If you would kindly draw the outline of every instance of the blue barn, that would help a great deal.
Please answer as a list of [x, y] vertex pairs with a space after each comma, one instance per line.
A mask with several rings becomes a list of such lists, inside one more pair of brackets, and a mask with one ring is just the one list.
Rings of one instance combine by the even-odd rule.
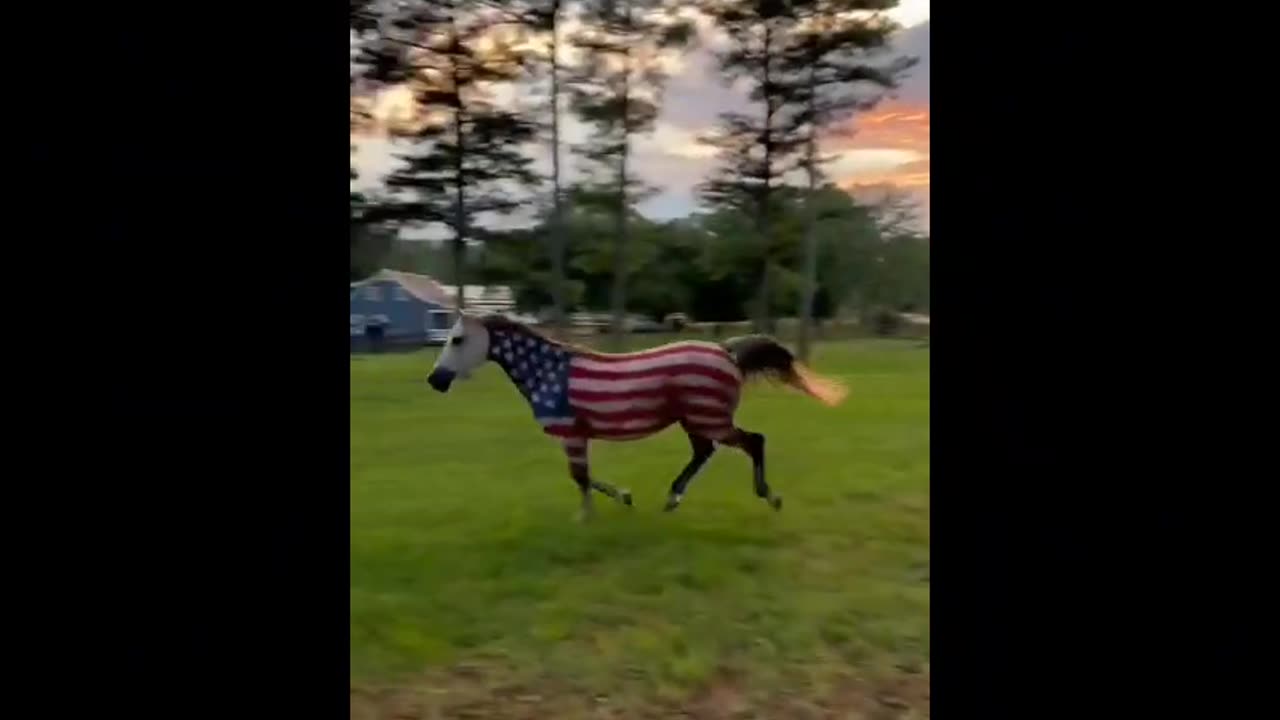
[[413, 346], [444, 341], [450, 327], [454, 306], [450, 295], [438, 282], [428, 276], [384, 269], [370, 277], [350, 285], [350, 329], [352, 349], [366, 349], [375, 343], [390, 346]]

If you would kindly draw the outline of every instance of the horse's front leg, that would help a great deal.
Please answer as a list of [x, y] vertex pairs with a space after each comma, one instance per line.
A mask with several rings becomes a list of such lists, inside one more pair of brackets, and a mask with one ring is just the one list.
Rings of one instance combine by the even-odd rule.
[[588, 442], [585, 437], [563, 438], [564, 447], [569, 463], [570, 476], [579, 487], [582, 500], [580, 519], [588, 520], [595, 514], [591, 492], [592, 489], [628, 506], [632, 505], [631, 493], [625, 489], [619, 489], [609, 484], [591, 479], [587, 452]]

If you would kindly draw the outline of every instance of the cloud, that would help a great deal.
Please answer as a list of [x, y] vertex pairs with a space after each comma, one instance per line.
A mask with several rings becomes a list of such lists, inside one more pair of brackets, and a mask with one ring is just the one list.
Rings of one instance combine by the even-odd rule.
[[660, 155], [691, 160], [707, 160], [715, 157], [715, 148], [698, 141], [698, 132], [692, 129], [665, 122], [657, 122], [653, 131], [637, 137], [635, 148], [640, 155]]
[[656, 219], [667, 219], [686, 216], [696, 208], [696, 187], [709, 173], [714, 166], [714, 158], [707, 156], [700, 157], [660, 152], [637, 152], [636, 169], [638, 174], [658, 190], [657, 194], [640, 205], [639, 210], [647, 216]]
[[917, 152], [911, 150], [892, 148], [867, 148], [863, 149], [853, 149], [842, 153], [825, 168], [834, 176], [856, 176], [860, 174], [876, 174], [897, 169], [904, 166], [917, 163], [925, 159]]
[[720, 113], [728, 111], [747, 111], [750, 107], [746, 93], [739, 87], [728, 87], [722, 80], [716, 65], [716, 58], [705, 48], [696, 48], [688, 54], [682, 72], [671, 76], [667, 83], [661, 108], [660, 120], [669, 125], [701, 131], [716, 125]]
[[890, 185], [906, 189], [916, 190], [928, 187], [930, 182], [929, 159], [920, 159], [881, 168], [864, 169], [846, 176], [840, 183], [845, 187], [874, 187], [882, 185]]
[[929, 60], [929, 20], [901, 31], [895, 42], [895, 52], [915, 57], [918, 61], [893, 95], [869, 112], [858, 115], [829, 132], [822, 143], [824, 151], [841, 157], [828, 168], [838, 184], [862, 198], [878, 197], [886, 187], [907, 191], [920, 205], [922, 223], [928, 228], [931, 193], [930, 165]]
[[899, 0], [896, 7], [888, 11], [887, 15], [904, 27], [909, 28], [928, 21], [931, 13], [931, 0]]
[[826, 152], [838, 156], [828, 169], [837, 184], [864, 198], [868, 196], [867, 190], [889, 186], [908, 191], [921, 207], [921, 222], [928, 228], [930, 200], [930, 153], [929, 110], [927, 105], [911, 105], [889, 101], [872, 112], [856, 116], [842, 126], [835, 128], [824, 140], [823, 147]]
[[378, 136], [353, 137], [352, 143], [356, 151], [352, 156], [351, 163], [358, 173], [357, 179], [351, 184], [354, 189], [368, 190], [379, 187], [384, 176], [392, 171], [399, 162], [393, 155], [397, 151], [392, 140]]
[[844, 123], [831, 129], [824, 137], [824, 148], [828, 150], [848, 151], [872, 148], [886, 148], [912, 151], [928, 156], [930, 143], [930, 114], [927, 106], [908, 105], [896, 102], [886, 102], [873, 111], [856, 115]]
[[894, 94], [896, 99], [906, 104], [917, 105], [928, 105], [930, 93], [930, 24], [927, 20], [920, 24], [906, 28], [899, 33], [894, 44], [894, 49], [899, 55], [917, 58], [917, 63], [907, 74]]
[[[823, 153], [837, 157], [826, 169], [839, 184], [850, 189], [890, 185], [906, 189], [920, 202], [926, 224], [929, 195], [929, 2], [903, 2], [892, 16], [908, 26], [894, 39], [893, 54], [917, 57], [917, 62], [900, 84], [899, 88], [873, 111], [860, 115], [827, 133], [822, 142]], [[692, 145], [691, 139], [716, 126], [720, 113], [727, 111], [750, 112], [753, 108], [741, 86], [727, 86], [721, 78], [713, 55], [704, 47], [688, 54], [684, 72], [670, 80], [656, 132], [644, 147], [644, 154], [666, 154], [667, 160], [650, 159], [643, 167], [656, 173], [648, 179], [664, 189], [662, 195], [652, 201], [649, 206], [666, 210], [695, 207], [694, 187], [712, 169], [715, 160], [708, 147]]]

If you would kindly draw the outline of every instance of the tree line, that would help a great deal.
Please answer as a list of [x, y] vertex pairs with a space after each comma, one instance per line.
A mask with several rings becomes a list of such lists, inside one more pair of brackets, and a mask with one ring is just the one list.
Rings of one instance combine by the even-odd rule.
[[[807, 354], [810, 319], [829, 315], [837, 304], [905, 309], [928, 306], [928, 239], [904, 222], [901, 199], [877, 206], [862, 206], [828, 181], [818, 140], [824, 129], [872, 106], [895, 85], [913, 61], [891, 55], [888, 40], [897, 27], [883, 15], [897, 0], [645, 0], [406, 0], [351, 0], [353, 129], [369, 119], [357, 101], [372, 87], [405, 86], [413, 93], [412, 119], [384, 128], [408, 148], [374, 197], [352, 192], [352, 275], [360, 275], [382, 261], [427, 271], [452, 283], [500, 282], [514, 286], [522, 307], [551, 308], [550, 322], [561, 324], [570, 308], [610, 308], [614, 337], [621, 338], [627, 311], [656, 316], [682, 311], [704, 320], [732, 320], [750, 316], [760, 331], [770, 331], [778, 315], [800, 316], [800, 353]], [[725, 81], [747, 83], [753, 112], [728, 112], [702, 140], [716, 150], [717, 167], [699, 186], [700, 211], [680, 220], [654, 223], [635, 210], [654, 190], [634, 169], [634, 141], [654, 128], [666, 82], [663, 54], [686, 52], [698, 42], [691, 6], [728, 38], [716, 56]], [[397, 228], [425, 226], [446, 231], [450, 240], [440, 248], [397, 241]], [[592, 130], [587, 142], [564, 149], [561, 117], [571, 111]], [[525, 230], [496, 229], [500, 216], [537, 207], [536, 223]], [[541, 143], [552, 159], [549, 178], [533, 172], [531, 150]], [[578, 162], [580, 180], [566, 184], [562, 165], [566, 155]], [[496, 99], [503, 87], [521, 86], [517, 101]]]

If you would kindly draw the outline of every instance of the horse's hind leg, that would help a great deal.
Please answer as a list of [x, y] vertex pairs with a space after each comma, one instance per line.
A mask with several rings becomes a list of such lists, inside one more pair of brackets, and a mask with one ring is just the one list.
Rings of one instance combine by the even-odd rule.
[[671, 511], [678, 507], [688, 484], [715, 451], [715, 446], [712, 440], [693, 433], [686, 427], [693, 454], [692, 458], [682, 470], [670, 486], [669, 495], [664, 510]]
[[773, 494], [765, 478], [765, 437], [761, 434], [743, 430], [735, 427], [733, 434], [720, 442], [724, 444], [742, 449], [751, 459], [753, 464], [753, 478], [755, 494], [766, 501], [776, 510], [780, 510], [782, 505], [782, 497]]

